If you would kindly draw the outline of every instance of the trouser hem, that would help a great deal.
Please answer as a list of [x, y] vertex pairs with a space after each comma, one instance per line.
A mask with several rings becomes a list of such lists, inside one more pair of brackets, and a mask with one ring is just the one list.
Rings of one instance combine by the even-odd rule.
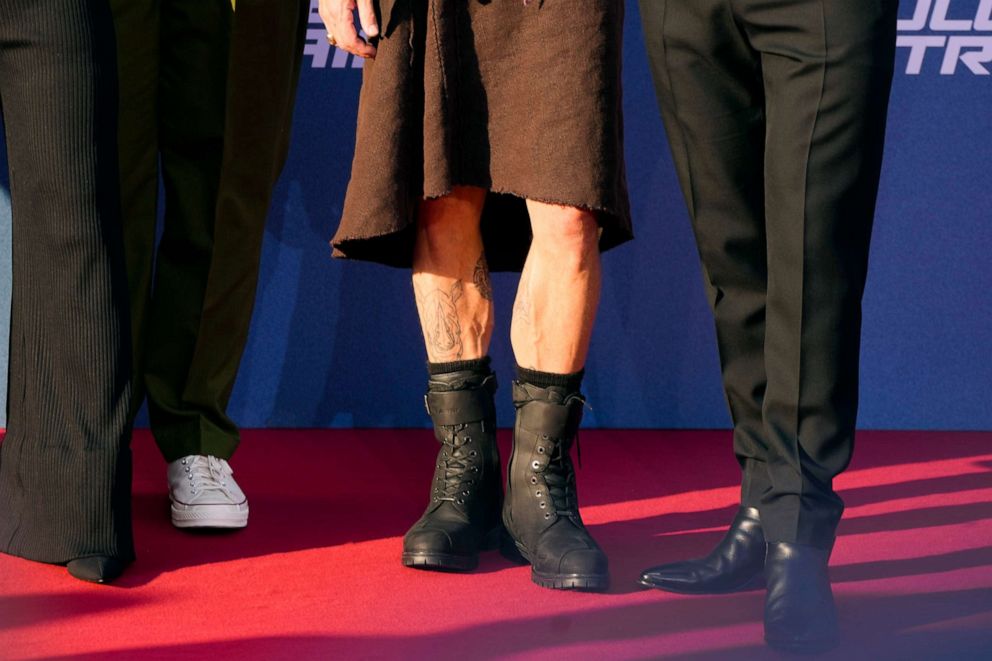
[[188, 455], [207, 455], [227, 460], [231, 458], [239, 445], [240, 439], [238, 434], [222, 431], [201, 419], [193, 421], [165, 427], [152, 426], [151, 430], [157, 444], [165, 460], [170, 463]]

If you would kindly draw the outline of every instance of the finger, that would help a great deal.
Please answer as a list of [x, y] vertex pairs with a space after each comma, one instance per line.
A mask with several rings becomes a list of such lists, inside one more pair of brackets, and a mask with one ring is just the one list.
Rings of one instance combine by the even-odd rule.
[[332, 32], [339, 47], [359, 57], [368, 58], [374, 57], [376, 53], [376, 49], [361, 38], [358, 34], [354, 21], [353, 15], [349, 12], [346, 17], [335, 20]]
[[376, 38], [379, 34], [379, 28], [374, 9], [373, 0], [358, 0], [358, 7], [360, 22], [363, 29], [368, 38]]

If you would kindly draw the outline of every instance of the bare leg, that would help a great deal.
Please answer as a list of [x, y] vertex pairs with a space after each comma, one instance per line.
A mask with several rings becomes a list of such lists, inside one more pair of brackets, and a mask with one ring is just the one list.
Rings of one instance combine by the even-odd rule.
[[471, 570], [477, 565], [480, 551], [498, 542], [500, 531], [501, 469], [497, 445], [494, 396], [496, 381], [486, 357], [493, 327], [492, 295], [480, 230], [480, 219], [486, 192], [478, 188], [458, 187], [445, 197], [423, 202], [419, 211], [413, 270], [413, 284], [430, 366], [425, 404], [434, 424], [435, 438], [441, 445], [436, 461], [428, 509], [404, 536], [402, 562], [409, 567], [434, 570]]
[[600, 295], [601, 268], [598, 244], [599, 228], [593, 213], [586, 210], [528, 201], [533, 233], [533, 242], [520, 280], [511, 327], [511, 342], [518, 364], [525, 368], [560, 374], [575, 373], [584, 367]]
[[605, 590], [609, 584], [608, 559], [583, 524], [578, 509], [575, 471], [570, 457], [585, 403], [579, 389], [600, 293], [599, 227], [593, 214], [581, 209], [529, 202], [533, 240], [518, 290], [511, 330], [512, 343], [519, 369], [512, 391], [516, 417], [502, 520], [520, 555], [532, 565], [532, 579], [536, 584], [553, 589]]
[[429, 361], [435, 363], [482, 358], [487, 353], [493, 330], [493, 304], [488, 268], [485, 260], [480, 229], [480, 219], [486, 193], [482, 188], [456, 187], [447, 197], [422, 202], [420, 209], [413, 265], [413, 285]]

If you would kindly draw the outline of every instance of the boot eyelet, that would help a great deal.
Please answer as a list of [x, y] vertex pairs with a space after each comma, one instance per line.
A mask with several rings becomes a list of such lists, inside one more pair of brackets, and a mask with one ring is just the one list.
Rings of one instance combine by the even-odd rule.
[[545, 449], [543, 446], [539, 446], [537, 449], [538, 453], [543, 454], [545, 453]]
[[466, 502], [462, 499], [457, 499], [456, 503], [457, 502], [459, 504], [463, 504]]
[[466, 496], [470, 495], [470, 491], [469, 490], [465, 490], [461, 493]]
[[536, 492], [535, 493], [535, 497], [540, 498], [541, 498], [543, 494], [542, 491], [538, 491]]
[[540, 508], [542, 509], [546, 508], [547, 505], [546, 502], [541, 502], [539, 505]]
[[549, 519], [553, 516], [549, 513], [545, 513], [544, 516], [545, 519]]
[[477, 456], [477, 452], [473, 450], [470, 452], [470, 456], [474, 457]]
[[535, 460], [532, 464], [533, 469], [537, 470], [540, 469], [541, 465], [538, 461]]
[[536, 476], [532, 476], [530, 481], [531, 481], [532, 484], [537, 484], [538, 482], [538, 480]]
[[546, 434], [542, 434], [542, 439], [548, 440], [549, 438], [550, 437]]

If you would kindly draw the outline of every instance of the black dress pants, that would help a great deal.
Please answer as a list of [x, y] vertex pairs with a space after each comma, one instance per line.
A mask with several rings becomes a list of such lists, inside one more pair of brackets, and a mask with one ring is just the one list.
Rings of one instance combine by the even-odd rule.
[[851, 460], [857, 411], [861, 307], [883, 148], [888, 99], [894, 65], [897, 0], [640, 0], [640, 8], [660, 106], [697, 241], [716, 324], [724, 385], [734, 425], [734, 448], [743, 469], [742, 503], [759, 508], [767, 540], [830, 547], [844, 506], [831, 483]]
[[114, 37], [109, 9], [103, 0], [0, 0], [0, 97], [7, 142], [13, 225], [13, 270], [7, 434], [0, 448], [0, 551], [54, 564], [91, 555], [115, 556], [125, 560], [133, 558], [130, 512], [131, 461], [129, 449], [130, 355], [127, 289], [119, 212], [116, 131], [116, 82]]
[[[122, 207], [135, 339], [135, 412], [147, 395], [152, 432], [167, 462], [195, 453], [229, 458], [236, 449], [240, 434], [226, 411], [247, 339], [256, 290], [264, 228], [272, 191], [287, 156], [296, 88], [300, 71], [309, 3], [304, 0], [240, 0], [233, 12], [231, 0], [111, 0], [117, 30], [121, 87], [120, 138]], [[164, 184], [164, 225], [160, 241], [156, 234], [160, 173]]]

